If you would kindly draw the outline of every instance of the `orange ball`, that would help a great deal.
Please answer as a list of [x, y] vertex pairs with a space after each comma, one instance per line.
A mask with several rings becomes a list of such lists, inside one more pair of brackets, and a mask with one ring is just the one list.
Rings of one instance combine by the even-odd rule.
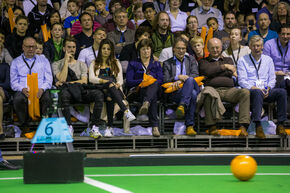
[[247, 181], [251, 179], [255, 174], [257, 170], [257, 163], [253, 157], [246, 155], [238, 155], [240, 156], [236, 156], [231, 162], [231, 170], [234, 176], [238, 179], [242, 181]]

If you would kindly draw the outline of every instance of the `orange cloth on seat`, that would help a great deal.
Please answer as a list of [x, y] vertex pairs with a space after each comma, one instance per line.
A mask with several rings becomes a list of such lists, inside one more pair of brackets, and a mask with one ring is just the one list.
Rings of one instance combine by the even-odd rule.
[[143, 88], [148, 86], [156, 82], [158, 80], [156, 79], [150, 75], [147, 75], [145, 72], [143, 75], [143, 80], [139, 85], [139, 87]]
[[33, 73], [30, 75], [29, 73], [27, 76], [27, 84], [29, 92], [28, 103], [28, 111], [29, 115], [34, 121], [39, 119], [40, 117], [40, 112], [39, 99], [37, 98], [38, 88], [38, 82], [37, 73]]
[[10, 25], [11, 33], [13, 33], [14, 25], [15, 27], [14, 14], [12, 8], [9, 8], [8, 11], [8, 16]]

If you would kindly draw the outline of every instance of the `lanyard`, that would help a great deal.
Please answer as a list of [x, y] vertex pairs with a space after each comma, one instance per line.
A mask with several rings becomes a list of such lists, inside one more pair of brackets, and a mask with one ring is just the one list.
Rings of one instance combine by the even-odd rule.
[[237, 60], [238, 62], [240, 52], [241, 46], [239, 46], [238, 54], [237, 55], [237, 59], [235, 59], [233, 52], [232, 50], [232, 55], [235, 65], [237, 65]]
[[256, 70], [257, 76], [259, 80], [259, 75], [258, 71], [259, 71], [261, 65], [262, 59], [260, 60], [258, 68], [257, 67], [254, 61], [253, 60], [251, 55], [250, 54], [250, 58]]
[[[146, 68], [146, 66], [143, 64], [143, 62], [140, 63], [142, 64], [142, 68], [143, 68], [145, 74], [146, 73], [147, 74], [147, 69], [148, 67]], [[149, 65], [148, 66], [149, 66]]]
[[94, 49], [92, 45], [92, 48], [95, 59], [97, 59], [97, 57]]
[[22, 58], [26, 65], [29, 69], [29, 74], [31, 74], [31, 71], [35, 63], [36, 59], [34, 60], [30, 68], [29, 64], [26, 62], [26, 61], [22, 55]]
[[288, 43], [287, 46], [286, 51], [284, 56], [283, 58], [283, 54], [278, 43], [278, 37], [277, 40], [277, 46], [279, 51], [281, 55], [283, 64], [285, 64], [285, 58], [287, 54], [288, 50]]

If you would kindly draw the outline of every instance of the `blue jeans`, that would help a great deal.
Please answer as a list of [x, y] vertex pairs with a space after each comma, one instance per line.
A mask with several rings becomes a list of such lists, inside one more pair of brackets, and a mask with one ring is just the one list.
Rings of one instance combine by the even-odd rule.
[[270, 89], [268, 98], [264, 98], [264, 95], [262, 91], [258, 89], [250, 89], [250, 99], [251, 103], [252, 119], [254, 121], [260, 121], [261, 119], [261, 114], [264, 100], [266, 102], [277, 102], [277, 120], [278, 122], [282, 122], [286, 120], [287, 118], [287, 93], [285, 89], [279, 88], [272, 88], [274, 89]]
[[2, 162], [4, 160], [1, 153], [1, 149], [0, 151], [0, 162]]
[[198, 95], [200, 91], [199, 87], [194, 79], [195, 78], [189, 77], [184, 83], [183, 87], [177, 91], [173, 93], [172, 94], [172, 100], [181, 105], [184, 105], [185, 107], [185, 125], [188, 126], [192, 126], [194, 125], [195, 115], [194, 115], [196, 107], [196, 103], [197, 95]]

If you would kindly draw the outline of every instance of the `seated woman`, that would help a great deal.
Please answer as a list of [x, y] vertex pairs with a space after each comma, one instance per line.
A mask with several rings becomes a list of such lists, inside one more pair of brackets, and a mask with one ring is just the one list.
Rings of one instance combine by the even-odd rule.
[[185, 32], [189, 34], [190, 39], [196, 37], [196, 36], [200, 36], [200, 33], [198, 31], [198, 20], [196, 16], [193, 16], [191, 15], [187, 17], [186, 23], [186, 27]]
[[[105, 95], [106, 106], [107, 112], [108, 122], [108, 126], [105, 132], [105, 136], [108, 137], [113, 135], [112, 132], [114, 109], [115, 102], [117, 103], [121, 110], [124, 114], [124, 120], [131, 121], [137, 118], [131, 113], [129, 109], [126, 105], [125, 97], [122, 91], [123, 79], [122, 70], [120, 62], [115, 58], [114, 45], [109, 39], [103, 39], [100, 43], [98, 55], [95, 61], [91, 63], [89, 70], [89, 82], [94, 84], [98, 84], [102, 89]], [[128, 128], [124, 128], [125, 132], [129, 132]]]
[[[177, 118], [183, 118], [185, 115], [186, 135], [195, 135], [197, 134], [194, 128], [194, 115], [196, 106], [196, 102], [197, 96], [199, 92], [199, 88], [194, 78], [199, 75], [197, 61], [191, 56], [184, 55], [186, 51], [187, 45], [187, 41], [182, 38], [176, 38], [173, 46], [173, 50], [174, 56], [163, 63], [163, 67], [164, 81], [165, 83], [169, 82], [173, 82], [173, 87], [177, 88], [178, 90], [172, 93], [169, 99], [179, 104], [179, 105], [176, 111]], [[181, 83], [183, 83], [183, 88], [179, 88]]]
[[3, 132], [3, 128], [2, 124], [3, 118], [3, 102], [9, 98], [7, 90], [8, 91], [10, 88], [10, 66], [6, 63], [0, 62], [0, 140], [1, 140], [5, 139], [5, 135]]
[[126, 82], [129, 89], [136, 87], [142, 82], [144, 73], [151, 76], [157, 80], [152, 84], [146, 87], [140, 88], [138, 91], [139, 100], [143, 102], [143, 104], [139, 111], [140, 115], [148, 113], [149, 118], [150, 126], [152, 126], [152, 132], [153, 136], [157, 137], [161, 136], [158, 127], [157, 102], [158, 96], [158, 92], [161, 84], [163, 80], [162, 68], [159, 62], [153, 60], [152, 53], [153, 45], [151, 39], [144, 39], [139, 42], [137, 49], [138, 53], [140, 57], [137, 59], [129, 62], [129, 63], [126, 75]]
[[240, 58], [251, 53], [251, 51], [248, 46], [243, 46], [241, 45], [242, 37], [242, 31], [238, 28], [233, 28], [230, 33], [230, 44], [228, 48], [224, 51], [222, 52], [222, 56], [227, 57], [231, 57], [233, 61], [235, 66], [237, 66], [237, 63], [239, 59]]

